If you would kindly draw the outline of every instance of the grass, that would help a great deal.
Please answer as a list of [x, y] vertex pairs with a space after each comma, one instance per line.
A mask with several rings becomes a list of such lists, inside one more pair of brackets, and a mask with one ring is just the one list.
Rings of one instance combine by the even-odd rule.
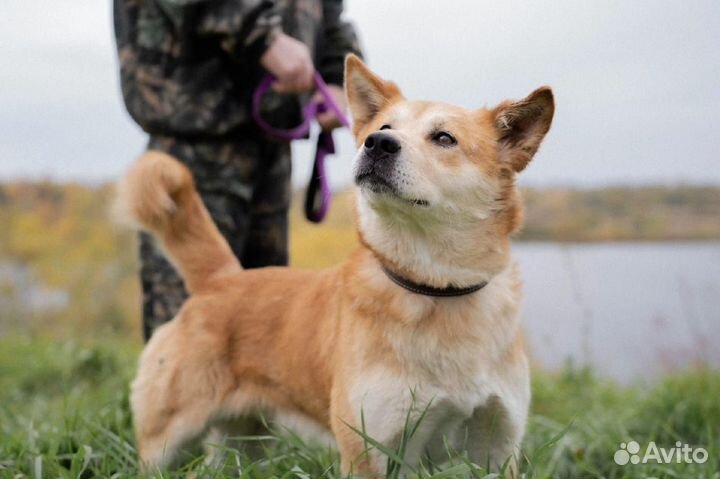
[[[523, 450], [522, 470], [528, 478], [562, 477], [645, 478], [720, 478], [720, 373], [700, 369], [669, 378], [649, 388], [627, 388], [596, 378], [589, 370], [569, 369], [560, 374], [535, 373], [533, 379], [533, 406]], [[0, 339], [0, 478], [124, 478], [139, 477], [127, 397], [127, 388], [140, 347], [137, 343], [109, 338], [89, 343], [6, 337]], [[190, 458], [182, 470], [161, 474], [156, 477], [186, 477], [190, 471], [201, 472], [198, 476], [222, 479], [226, 477], [327, 478], [340, 478], [337, 452], [318, 445], [307, 444], [287, 430], [268, 437], [246, 439], [256, 442], [262, 453], [251, 458], [244, 452], [228, 451], [223, 469], [205, 470], [200, 457]], [[671, 448], [678, 441], [707, 449], [709, 456], [706, 464], [645, 464], [617, 466], [612, 458], [621, 442], [636, 440], [644, 448], [652, 440], [660, 447]], [[423, 465], [416, 474], [422, 478], [488, 477], [485, 470], [458, 455], [441, 465]], [[401, 461], [399, 450], [386, 449], [386, 455]], [[390, 476], [396, 477], [398, 467], [389, 466]]]

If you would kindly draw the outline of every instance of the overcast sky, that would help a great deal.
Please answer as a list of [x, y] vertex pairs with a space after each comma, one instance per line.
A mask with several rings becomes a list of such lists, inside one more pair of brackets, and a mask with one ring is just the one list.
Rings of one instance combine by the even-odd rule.
[[[524, 184], [543, 185], [559, 184], [600, 185], [611, 183], [720, 183], [720, 0], [667, 1], [532, 1], [424, 0], [346, 0], [347, 16], [358, 26], [369, 63], [380, 74], [397, 82], [410, 98], [443, 100], [470, 107], [491, 106], [506, 98], [520, 98], [544, 83], [554, 87], [557, 105], [554, 125], [534, 163], [523, 175]], [[1, 0], [0, 9], [0, 179], [43, 178], [97, 182], [116, 178], [142, 149], [146, 138], [128, 118], [120, 99], [109, 0]], [[348, 133], [339, 134], [339, 156], [330, 160], [331, 177], [337, 187], [348, 183], [354, 147]], [[297, 145], [294, 175], [297, 184], [304, 183], [309, 173], [309, 146]]]

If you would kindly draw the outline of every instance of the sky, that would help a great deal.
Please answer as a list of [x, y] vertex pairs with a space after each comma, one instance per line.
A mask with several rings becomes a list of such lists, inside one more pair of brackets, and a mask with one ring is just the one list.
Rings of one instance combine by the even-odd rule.
[[[346, 0], [346, 17], [358, 27], [369, 65], [379, 74], [398, 83], [408, 98], [446, 101], [472, 108], [493, 105], [507, 98], [522, 98], [540, 85], [552, 85], [556, 98], [556, 117], [552, 128], [531, 166], [521, 176], [521, 183], [537, 186], [678, 183], [720, 184], [720, 2], [716, 0], [671, 1], [659, 0], [520, 1], [452, 0]], [[94, 183], [116, 179], [143, 149], [147, 138], [130, 120], [121, 101], [111, 23], [111, 2], [98, 0], [1, 0], [0, 5], [0, 179], [45, 179]], [[332, 184], [338, 189], [350, 183], [354, 144], [348, 132], [337, 132], [339, 154], [328, 163]], [[295, 143], [293, 181], [299, 186], [308, 180], [313, 144]]]

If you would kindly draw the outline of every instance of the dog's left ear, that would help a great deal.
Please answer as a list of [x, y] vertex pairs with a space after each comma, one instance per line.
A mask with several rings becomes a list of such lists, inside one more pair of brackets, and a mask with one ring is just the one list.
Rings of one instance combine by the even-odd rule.
[[372, 120], [374, 116], [393, 100], [403, 98], [400, 90], [394, 83], [383, 80], [372, 72], [357, 56], [351, 54], [346, 57], [345, 66], [345, 90], [347, 97], [349, 109], [353, 120], [353, 132], [357, 138], [359, 131]]
[[498, 134], [499, 156], [500, 160], [509, 164], [517, 172], [522, 171], [534, 156], [551, 125], [554, 113], [554, 97], [551, 89], [545, 86], [538, 89], [522, 100], [505, 102], [496, 107], [492, 112]]

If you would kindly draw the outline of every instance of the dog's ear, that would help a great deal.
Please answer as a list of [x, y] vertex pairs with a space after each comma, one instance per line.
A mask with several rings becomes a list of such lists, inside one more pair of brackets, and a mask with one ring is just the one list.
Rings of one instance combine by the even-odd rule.
[[373, 73], [357, 56], [351, 54], [346, 57], [345, 64], [345, 90], [347, 97], [349, 109], [353, 119], [353, 131], [355, 135], [381, 110], [394, 99], [403, 98], [400, 90], [394, 83], [385, 81]]
[[552, 90], [546, 86], [537, 89], [524, 99], [517, 101], [509, 101], [501, 103], [492, 112], [498, 134], [499, 156], [500, 160], [509, 164], [517, 172], [523, 171], [538, 149], [545, 135], [550, 128], [554, 113], [554, 99]]

